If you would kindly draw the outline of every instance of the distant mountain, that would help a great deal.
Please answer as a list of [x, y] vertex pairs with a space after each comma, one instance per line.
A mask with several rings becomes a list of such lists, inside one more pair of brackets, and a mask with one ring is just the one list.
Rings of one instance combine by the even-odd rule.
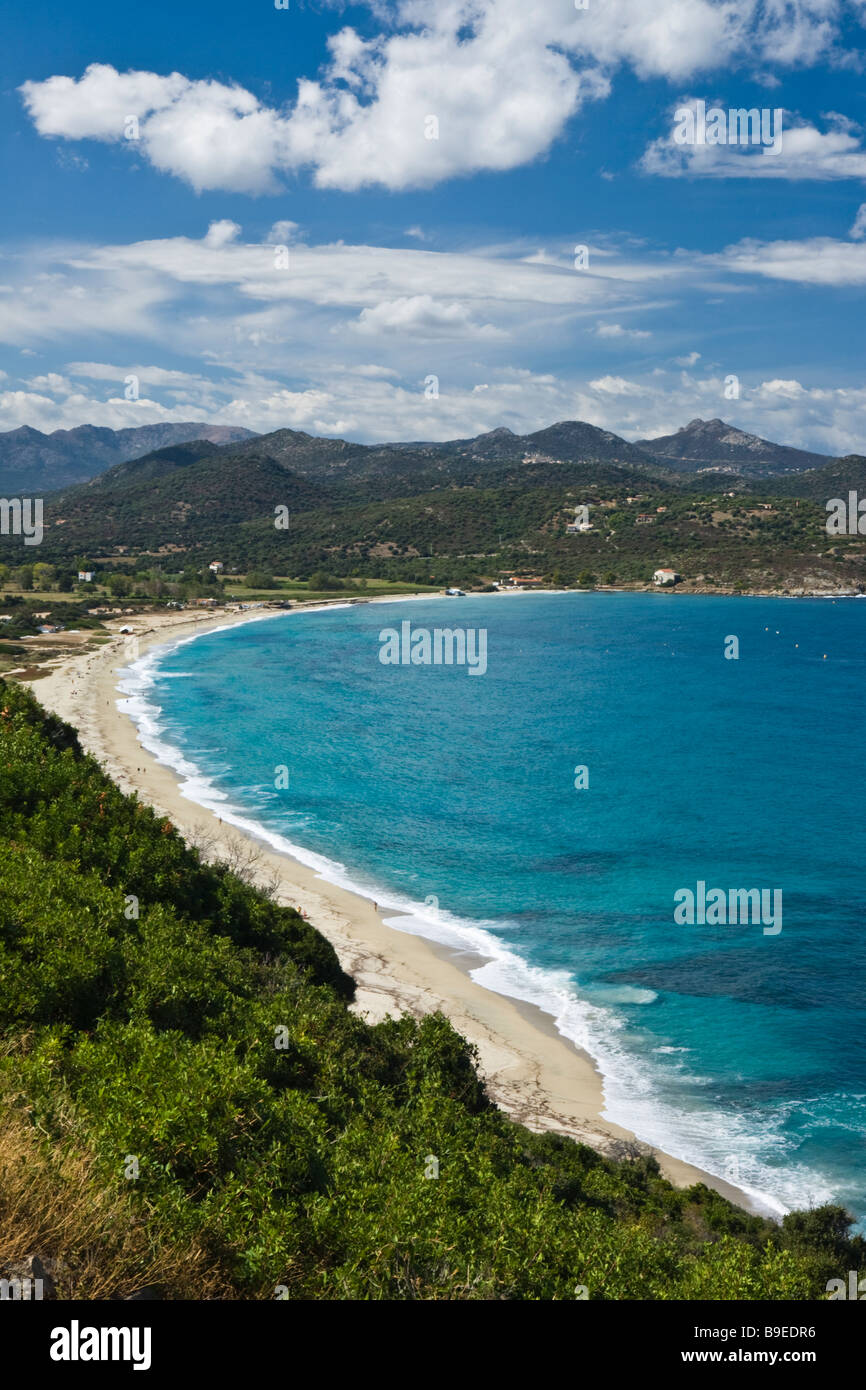
[[190, 422], [186, 423], [162, 423], [116, 430], [86, 425], [46, 434], [26, 426], [0, 433], [0, 495], [38, 495], [85, 481], [119, 462], [137, 458], [167, 446], [203, 439], [218, 445], [233, 444], [253, 437], [253, 432], [245, 428]]
[[559, 462], [605, 461], [646, 465], [654, 462], [641, 449], [611, 432], [580, 421], [563, 421], [526, 435], [516, 435], [510, 429], [502, 427], [475, 437], [437, 443], [392, 444], [385, 447], [391, 450], [418, 450], [499, 462], [524, 460], [527, 456], [544, 455]]
[[828, 456], [776, 444], [737, 429], [716, 418], [706, 422], [698, 417], [672, 435], [637, 441], [635, 447], [663, 461], [670, 467], [682, 472], [694, 472], [711, 469], [739, 474], [755, 478], [803, 471], [818, 468], [828, 462]]
[[417, 441], [362, 445], [338, 439], [321, 439], [299, 431], [283, 430], [259, 437], [230, 451], [238, 458], [249, 452], [264, 452], [296, 473], [339, 491], [342, 496], [368, 500], [417, 494], [443, 487], [489, 486], [516, 482], [540, 485], [580, 484], [599, 476], [597, 464], [615, 469], [606, 477], [635, 483], [649, 475], [662, 481], [672, 478], [672, 469], [611, 432], [581, 422], [565, 421], [522, 437], [503, 427], [475, 437], [441, 442]]
[[618, 463], [630, 463], [645, 466], [655, 461], [640, 446], [629, 443], [612, 432], [579, 421], [563, 421], [523, 437], [519, 441], [530, 453], [539, 452], [570, 462], [588, 459]]

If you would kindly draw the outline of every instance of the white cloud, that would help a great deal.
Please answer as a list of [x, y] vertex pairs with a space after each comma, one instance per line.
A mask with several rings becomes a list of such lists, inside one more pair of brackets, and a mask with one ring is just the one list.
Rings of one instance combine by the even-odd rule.
[[459, 302], [443, 303], [426, 294], [388, 301], [363, 309], [358, 319], [352, 326], [355, 332], [371, 335], [392, 333], [411, 334], [415, 339], [436, 338], [472, 338], [487, 339], [505, 336], [502, 331], [489, 324], [475, 323], [467, 307]]
[[768, 242], [746, 239], [707, 259], [735, 273], [758, 275], [768, 279], [824, 286], [849, 286], [866, 285], [866, 241], [844, 241], [827, 237], [816, 237], [802, 240]]
[[282, 245], [287, 244], [294, 240], [300, 229], [299, 224], [293, 221], [284, 219], [278, 221], [273, 224], [266, 238], [267, 243], [273, 245]]
[[294, 102], [273, 108], [239, 85], [147, 72], [119, 72], [108, 64], [92, 64], [78, 81], [62, 74], [22, 84], [23, 99], [39, 133], [48, 137], [126, 142], [157, 168], [189, 182], [196, 190], [221, 189], [250, 194], [274, 192], [287, 172], [309, 166], [319, 187], [353, 190], [375, 183], [392, 189], [432, 186], [444, 179], [483, 170], [506, 170], [543, 156], [582, 104], [607, 97], [615, 68], [626, 63], [641, 76], [682, 80], [698, 72], [772, 61], [775, 67], [804, 65], [824, 57], [833, 46], [843, 12], [842, 0], [677, 0], [606, 0], [579, 11], [563, 0], [447, 0], [400, 0], [392, 6], [370, 5], [382, 31], [367, 39], [348, 26], [328, 39], [329, 61], [319, 79], [301, 78]]
[[651, 331], [625, 328], [618, 323], [598, 322], [594, 331], [596, 336], [606, 339], [647, 339], [652, 337]]
[[[0, 430], [4, 431], [27, 425], [45, 432], [63, 428], [72, 428], [85, 423], [115, 429], [120, 429], [161, 422], [182, 422], [204, 418], [200, 411], [191, 413], [189, 407], [167, 407], [160, 402], [143, 397], [136, 401], [114, 398], [104, 401], [78, 391], [58, 399], [42, 391], [0, 390]], [[209, 423], [227, 423], [217, 418]]]
[[399, 372], [392, 368], [376, 364], [363, 364], [344, 368], [346, 370], [367, 378], [391, 379], [395, 379], [399, 377]]
[[[32, 341], [40, 346], [39, 376], [2, 383], [0, 429], [28, 423], [47, 430], [89, 422], [117, 427], [163, 420], [197, 419], [267, 430], [287, 426], [362, 440], [462, 438], [503, 424], [524, 432], [564, 418], [584, 419], [632, 438], [670, 432], [691, 418], [720, 416], [771, 439], [830, 452], [862, 451], [866, 429], [866, 397], [857, 379], [828, 381], [803, 367], [798, 345], [785, 347], [759, 382], [741, 371], [742, 399], [727, 402], [721, 366], [700, 366], [699, 352], [685, 350], [695, 339], [695, 314], [684, 315], [685, 296], [717, 286], [727, 291], [761, 277], [829, 284], [866, 283], [866, 241], [742, 242], [713, 257], [685, 252], [635, 261], [609, 243], [585, 272], [573, 269], [569, 246], [529, 259], [525, 243], [458, 252], [434, 252], [414, 246], [295, 245], [290, 270], [276, 271], [272, 244], [246, 244], [236, 224], [223, 220], [203, 239], [174, 237], [125, 245], [44, 247], [4, 256], [1, 332], [16, 348]], [[638, 374], [610, 353], [618, 347], [630, 352], [636, 314], [654, 328], [663, 345]], [[124, 378], [131, 373], [142, 383], [139, 402], [122, 400]], [[422, 384], [430, 372], [440, 377], [440, 400], [426, 401]], [[608, 330], [603, 373], [597, 350], [601, 328]], [[562, 363], [558, 373], [531, 370], [540, 361]]]
[[232, 244], [236, 241], [242, 229], [236, 222], [226, 219], [210, 223], [204, 240], [205, 246], [219, 248]]
[[54, 342], [65, 336], [89, 335], [156, 336], [159, 305], [171, 295], [167, 287], [157, 283], [157, 277], [145, 271], [135, 276], [82, 275], [62, 253], [52, 262], [52, 268], [33, 272], [33, 257], [25, 255], [20, 260], [25, 273], [3, 296], [0, 318], [0, 342], [17, 346], [28, 355], [33, 355], [32, 342]]
[[644, 389], [635, 383], [620, 376], [607, 375], [589, 383], [591, 389], [606, 396], [621, 396], [640, 395], [644, 394]]
[[866, 202], [859, 207], [853, 224], [849, 232], [849, 236], [854, 240], [861, 240], [866, 239]]
[[306, 383], [293, 386], [272, 376], [245, 371], [217, 383], [192, 377], [183, 403], [170, 406], [149, 397], [133, 403], [114, 396], [103, 401], [82, 391], [56, 396], [48, 390], [0, 390], [0, 430], [27, 424], [46, 431], [88, 423], [118, 428], [162, 421], [200, 420], [220, 424], [238, 424], [263, 432], [287, 427], [369, 441], [464, 438], [504, 425], [522, 434], [562, 419], [581, 419], [634, 440], [671, 433], [693, 417], [723, 418], [736, 427], [786, 444], [832, 454], [863, 452], [866, 429], [866, 385], [807, 384], [796, 379], [772, 378], [743, 384], [740, 401], [727, 401], [723, 376], [667, 373], [658, 369], [637, 377], [605, 376], [587, 382], [513, 367], [491, 372], [484, 384], [443, 375], [439, 400], [425, 398], [423, 378], [412, 380], [365, 374], [342, 366], [326, 365], [310, 370]]
[[66, 377], [54, 372], [45, 374], [28, 379], [25, 383], [30, 390], [37, 393], [46, 392], [62, 396], [72, 395], [77, 389]]
[[207, 379], [200, 374], [194, 374], [179, 370], [169, 369], [153, 365], [117, 365], [95, 362], [70, 362], [66, 369], [71, 376], [82, 377], [87, 379], [109, 381], [119, 386], [123, 384], [127, 375], [134, 374], [141, 383], [157, 387], [171, 387], [183, 385], [201, 386]]
[[[831, 128], [823, 132], [803, 121], [795, 121], [786, 110], [780, 120], [774, 116], [765, 118], [764, 144], [716, 143], [677, 143], [675, 136], [679, 124], [676, 120], [668, 133], [650, 144], [641, 159], [640, 167], [645, 173], [664, 177], [745, 178], [828, 181], [842, 179], [866, 180], [866, 151], [861, 142], [859, 128], [845, 118], [832, 113], [826, 115]], [[714, 106], [726, 112], [731, 109], [745, 109], [745, 102], [733, 102], [728, 106], [721, 102], [707, 101], [708, 113]], [[690, 98], [678, 104], [677, 110], [694, 110], [698, 99]], [[779, 131], [779, 148], [774, 148], [769, 138]]]

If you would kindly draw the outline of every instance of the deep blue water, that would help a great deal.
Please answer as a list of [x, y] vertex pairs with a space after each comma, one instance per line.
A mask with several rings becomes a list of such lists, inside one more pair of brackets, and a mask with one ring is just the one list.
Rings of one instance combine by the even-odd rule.
[[[124, 687], [148, 744], [186, 775], [186, 794], [300, 847], [333, 876], [413, 914], [397, 924], [489, 956], [476, 979], [548, 1009], [564, 1033], [593, 1054], [605, 1075], [607, 1114], [649, 1141], [785, 1206], [840, 1200], [866, 1216], [866, 1080], [863, 785], [866, 603], [573, 593], [435, 599], [295, 614], [208, 634], [142, 659]], [[416, 627], [456, 626], [487, 629], [487, 671], [474, 677], [461, 666], [386, 666], [379, 661], [379, 631], [408, 619]], [[701, 880], [710, 888], [782, 890], [783, 930], [766, 935], [761, 925], [677, 925], [673, 894]], [[739, 637], [739, 660], [724, 659], [725, 640]], [[575, 789], [576, 766], [588, 768], [589, 787]], [[275, 788], [279, 767], [288, 769], [288, 788]]]

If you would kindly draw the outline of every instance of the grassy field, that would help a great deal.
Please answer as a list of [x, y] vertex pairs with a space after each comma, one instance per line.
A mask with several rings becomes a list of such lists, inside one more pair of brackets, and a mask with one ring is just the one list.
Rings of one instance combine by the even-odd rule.
[[379, 597], [417, 592], [441, 593], [440, 586], [424, 586], [407, 582], [373, 579], [365, 581], [345, 581], [345, 588], [322, 590], [311, 589], [308, 583], [288, 578], [282, 579], [278, 578], [279, 588], [267, 589], [249, 589], [244, 582], [234, 583], [227, 581], [224, 590], [226, 596], [230, 595], [241, 601], [264, 600], [308, 601], [321, 599], [364, 598]]

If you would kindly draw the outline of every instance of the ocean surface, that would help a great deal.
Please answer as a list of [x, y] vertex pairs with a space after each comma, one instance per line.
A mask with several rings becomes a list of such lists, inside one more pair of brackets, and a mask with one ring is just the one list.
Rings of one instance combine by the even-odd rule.
[[[272, 618], [197, 636], [150, 652], [124, 673], [120, 690], [147, 747], [180, 774], [185, 795], [291, 852], [333, 880], [377, 898], [385, 921], [487, 959], [472, 975], [490, 989], [537, 1004], [554, 1018], [560, 1032], [594, 1056], [604, 1076], [607, 1116], [646, 1140], [752, 1192], [769, 1212], [835, 1200], [866, 1218], [866, 1123], [864, 725], [866, 602], [576, 593], [526, 593], [348, 606]], [[486, 672], [473, 676], [466, 665], [383, 665], [379, 632], [407, 621], [416, 628], [457, 627], [486, 631]], [[782, 926], [675, 922], [675, 894], [722, 888], [782, 890]]]

